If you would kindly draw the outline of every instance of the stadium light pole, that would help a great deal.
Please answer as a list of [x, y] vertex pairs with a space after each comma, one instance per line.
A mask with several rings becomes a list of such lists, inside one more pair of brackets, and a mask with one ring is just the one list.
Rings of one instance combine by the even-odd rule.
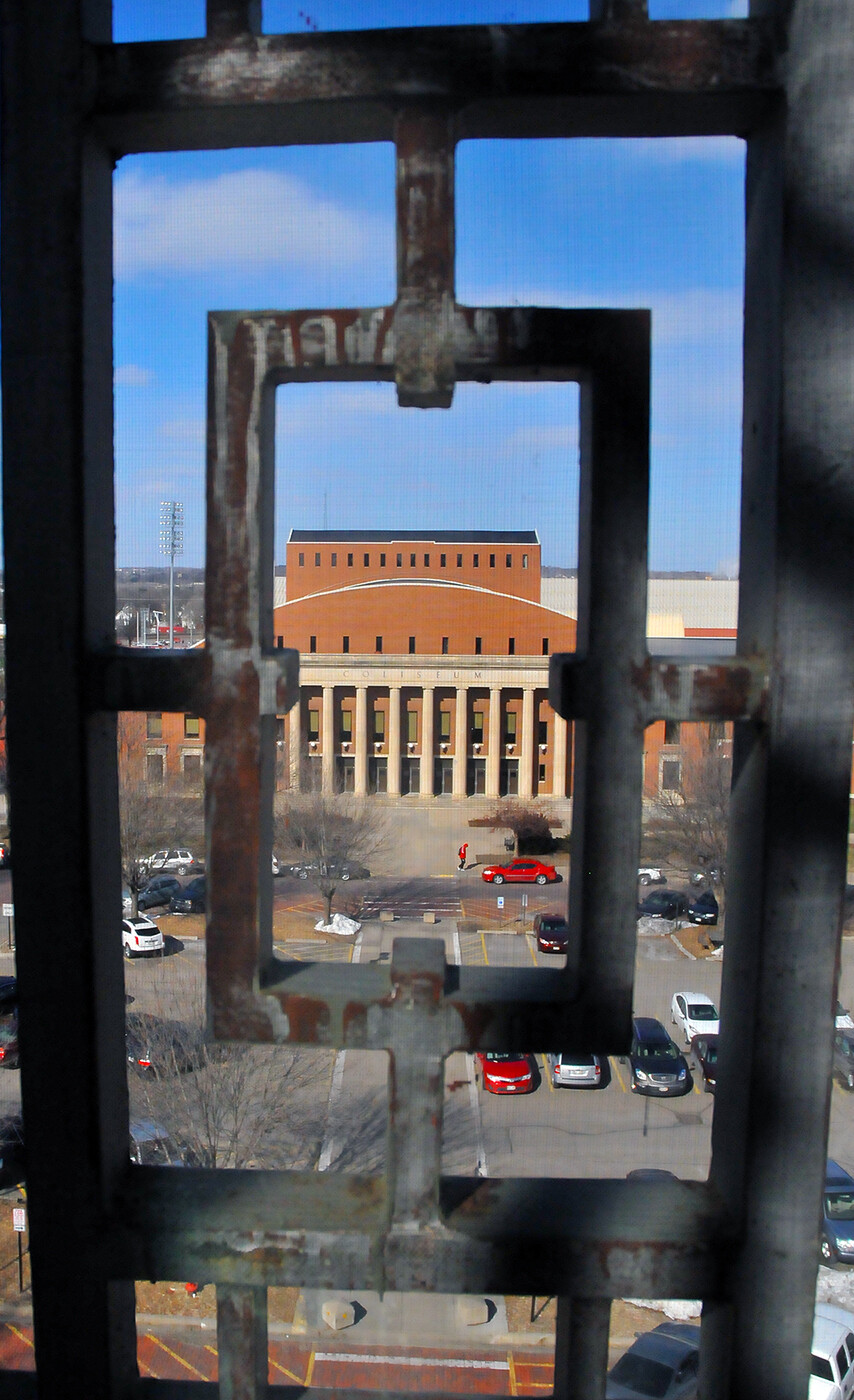
[[175, 501], [162, 501], [161, 506], [160, 527], [160, 551], [170, 557], [169, 628], [169, 648], [174, 648], [174, 565], [175, 557], [183, 553], [183, 504]]

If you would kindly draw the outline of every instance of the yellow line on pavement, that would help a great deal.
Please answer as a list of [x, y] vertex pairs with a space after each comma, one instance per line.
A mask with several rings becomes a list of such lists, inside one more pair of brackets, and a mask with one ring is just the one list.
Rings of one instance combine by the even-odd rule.
[[489, 965], [489, 961], [487, 951], [485, 940], [485, 934], [483, 930], [481, 930], [480, 935], [484, 961], [484, 965]]
[[269, 1360], [270, 1366], [283, 1373], [301, 1386], [306, 1384], [303, 1379], [276, 1361], [272, 1356]]
[[510, 1392], [512, 1396], [517, 1396], [519, 1392], [517, 1382], [514, 1358], [512, 1352], [508, 1352], [507, 1357], [509, 1374]]
[[626, 1086], [621, 1075], [617, 1060], [611, 1057], [610, 1062], [612, 1069], [623, 1092], [627, 1092]]
[[16, 1336], [21, 1341], [34, 1350], [34, 1343], [32, 1339], [28, 1337], [10, 1322], [5, 1323], [6, 1328]]
[[525, 936], [526, 942], [533, 962], [535, 966], [538, 966], [535, 948], [534, 948], [532, 935], [526, 933]]
[[145, 1334], [149, 1340], [160, 1348], [176, 1361], [204, 1381], [209, 1381], [208, 1377], [151, 1333]]
[[542, 1061], [544, 1075], [550, 1092], [554, 1092], [554, 1087], [551, 1074], [545, 1052], [540, 1057]]
[[315, 1361], [315, 1351], [312, 1349], [309, 1360], [305, 1379], [302, 1384], [306, 1388], [310, 1388], [312, 1379]]

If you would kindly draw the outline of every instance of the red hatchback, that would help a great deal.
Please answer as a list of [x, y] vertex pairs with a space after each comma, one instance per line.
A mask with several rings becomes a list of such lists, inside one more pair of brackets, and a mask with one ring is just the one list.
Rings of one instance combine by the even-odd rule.
[[496, 884], [502, 884], [506, 882], [534, 882], [540, 884], [556, 882], [559, 877], [554, 867], [530, 858], [518, 858], [505, 865], [489, 865], [483, 869], [482, 880]]
[[478, 1054], [482, 1074], [483, 1086], [487, 1091], [497, 1094], [528, 1093], [533, 1091], [536, 1086], [534, 1066], [531, 1056], [517, 1053], [503, 1053], [490, 1052]]

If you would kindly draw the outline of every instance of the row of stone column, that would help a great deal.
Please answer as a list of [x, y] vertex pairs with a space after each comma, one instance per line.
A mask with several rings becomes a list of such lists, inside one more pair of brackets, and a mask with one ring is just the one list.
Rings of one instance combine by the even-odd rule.
[[[524, 799], [533, 796], [533, 768], [535, 756], [535, 688], [523, 687], [522, 700], [518, 795]], [[456, 688], [456, 718], [452, 776], [452, 796], [462, 798], [466, 796], [469, 753], [467, 687]], [[487, 753], [485, 757], [485, 796], [499, 797], [500, 765], [503, 754], [501, 739], [501, 687], [490, 687]], [[420, 762], [420, 796], [433, 797], [434, 763], [434, 687], [422, 687]], [[389, 685], [389, 717], [387, 741], [387, 795], [400, 796], [401, 750], [401, 685]], [[354, 791], [361, 796], [368, 792], [367, 686], [357, 686], [354, 734]], [[324, 737], [321, 758], [322, 791], [331, 792], [335, 789], [334, 686], [322, 687], [322, 733]], [[552, 720], [552, 797], [566, 796], [567, 722], [555, 713]], [[289, 713], [291, 786], [298, 789], [303, 751], [300, 705]]]

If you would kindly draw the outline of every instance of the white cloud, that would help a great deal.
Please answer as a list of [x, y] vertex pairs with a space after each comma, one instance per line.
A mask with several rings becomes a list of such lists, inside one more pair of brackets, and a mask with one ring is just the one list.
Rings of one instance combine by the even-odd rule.
[[114, 189], [115, 217], [115, 270], [117, 279], [129, 279], [149, 271], [176, 274], [200, 272], [216, 268], [264, 268], [281, 265], [283, 260], [309, 266], [319, 259], [349, 265], [375, 251], [376, 239], [388, 240], [391, 231], [375, 216], [351, 211], [313, 192], [308, 186], [285, 174], [255, 168], [181, 182], [133, 171], [117, 176]]
[[145, 367], [131, 363], [116, 367], [114, 379], [116, 387], [124, 387], [139, 388], [146, 387], [153, 382], [154, 376], [153, 372]]

